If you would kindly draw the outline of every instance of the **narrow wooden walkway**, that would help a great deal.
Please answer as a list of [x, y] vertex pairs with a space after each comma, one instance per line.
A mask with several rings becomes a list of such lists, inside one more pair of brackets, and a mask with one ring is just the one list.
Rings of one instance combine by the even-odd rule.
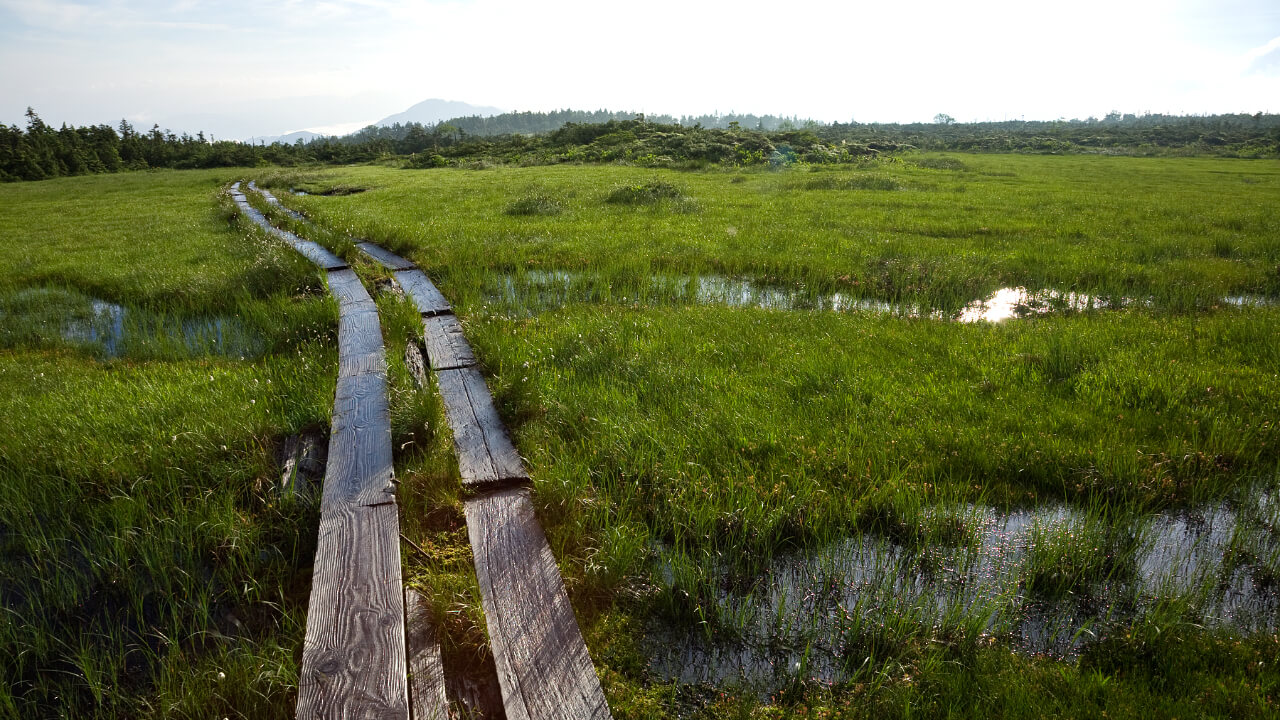
[[447, 301], [425, 274], [409, 261], [374, 244], [362, 241], [356, 247], [391, 271], [422, 316], [424, 342], [453, 433], [463, 483], [476, 494], [464, 504], [468, 532], [506, 715], [510, 720], [577, 719], [610, 719], [611, 715], [553, 555], [535, 515], [528, 487], [528, 474], [503, 425], [461, 327]]
[[370, 243], [359, 243], [362, 251], [398, 275], [414, 273], [412, 283], [401, 285], [422, 314], [425, 345], [451, 427], [463, 483], [478, 493], [464, 503], [468, 532], [505, 711], [509, 720], [611, 718], [608, 707], [553, 555], [535, 515], [528, 488], [528, 474], [504, 427], [460, 325], [430, 280], [406, 260]]
[[326, 270], [329, 289], [340, 305], [339, 366], [327, 463], [322, 492], [320, 525], [306, 628], [296, 717], [301, 718], [409, 718], [404, 596], [401, 575], [398, 508], [395, 499], [385, 360], [377, 308], [353, 270], [323, 247], [271, 226], [264, 216], [249, 205], [237, 182], [232, 188], [232, 198], [243, 214]]

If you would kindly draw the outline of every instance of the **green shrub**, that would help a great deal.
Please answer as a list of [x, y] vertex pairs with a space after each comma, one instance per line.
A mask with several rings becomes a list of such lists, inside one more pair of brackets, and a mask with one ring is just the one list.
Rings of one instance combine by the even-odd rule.
[[446, 158], [437, 153], [430, 154], [422, 153], [417, 153], [410, 156], [405, 166], [412, 169], [416, 169], [439, 168], [448, 166], [449, 162]]
[[959, 171], [968, 171], [968, 165], [957, 159], [949, 157], [939, 157], [937, 158], [919, 158], [914, 160], [914, 164], [920, 168], [940, 170]]
[[631, 205], [654, 205], [666, 200], [678, 200], [689, 201], [679, 188], [668, 182], [656, 179], [648, 182], [615, 187], [606, 198], [606, 202], [614, 204]]
[[552, 216], [560, 214], [563, 210], [561, 204], [554, 198], [544, 193], [538, 192], [532, 192], [510, 203], [505, 210], [505, 214], [513, 216]]

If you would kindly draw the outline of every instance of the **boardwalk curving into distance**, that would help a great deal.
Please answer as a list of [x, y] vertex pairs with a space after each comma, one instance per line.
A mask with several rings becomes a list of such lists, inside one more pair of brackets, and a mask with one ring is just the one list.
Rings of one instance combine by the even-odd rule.
[[339, 365], [328, 456], [321, 499], [321, 518], [306, 628], [296, 717], [301, 718], [410, 718], [405, 631], [405, 597], [401, 580], [398, 507], [395, 501], [385, 359], [376, 305], [347, 264], [319, 245], [271, 226], [263, 215], [249, 205], [237, 182], [232, 187], [232, 198], [242, 213], [326, 270], [328, 287], [340, 306]]
[[[608, 720], [611, 716], [553, 555], [535, 515], [528, 488], [528, 474], [494, 406], [493, 400], [452, 308], [430, 279], [413, 263], [373, 243], [359, 242], [356, 247], [389, 270], [422, 316], [427, 361], [433, 370], [453, 435], [463, 484], [477, 494], [465, 503], [465, 517], [505, 711], [509, 720], [578, 719]], [[415, 671], [415, 718], [419, 707], [438, 707], [439, 692], [433, 680], [417, 681]], [[410, 655], [425, 668], [433, 667], [431, 652], [416, 653], [411, 636]], [[273, 196], [264, 195], [269, 202], [280, 205]]]

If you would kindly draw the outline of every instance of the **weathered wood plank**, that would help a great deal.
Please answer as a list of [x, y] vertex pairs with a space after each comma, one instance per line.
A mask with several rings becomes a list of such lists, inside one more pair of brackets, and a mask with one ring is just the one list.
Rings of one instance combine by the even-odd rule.
[[376, 305], [362, 283], [355, 271], [348, 268], [346, 269], [334, 270], [328, 273], [328, 285], [330, 293], [334, 295], [341, 305], [356, 304], [368, 304], [368, 308], [376, 312]]
[[360, 305], [343, 308], [340, 315], [338, 340], [340, 364], [339, 377], [362, 372], [386, 373], [381, 330], [376, 309]]
[[475, 365], [476, 360], [469, 344], [465, 338], [462, 327], [456, 316], [450, 313], [423, 318], [425, 344], [428, 358], [433, 370], [453, 369]]
[[465, 502], [465, 513], [490, 639], [508, 720], [559, 718], [611, 718], [610, 713], [552, 554], [534, 512], [527, 488], [510, 489]]
[[393, 464], [385, 374], [363, 373], [339, 378], [336, 391], [326, 473], [321, 504], [322, 514], [332, 507], [352, 505], [377, 505], [395, 502]]
[[428, 613], [425, 600], [419, 593], [411, 589], [405, 589], [406, 624], [406, 647], [409, 675], [410, 703], [413, 720], [449, 720], [448, 704], [440, 646]]
[[435, 374], [448, 421], [451, 427], [462, 480], [465, 485], [473, 487], [493, 483], [529, 479], [522, 460], [516, 451], [495, 408], [490, 394], [478, 369], [471, 367], [439, 371]]
[[[270, 225], [262, 214], [251, 207], [236, 182], [232, 187], [235, 203], [246, 216], [327, 271], [329, 290], [339, 301], [339, 371], [321, 503], [320, 527], [306, 627], [296, 718], [371, 718], [408, 720], [409, 708], [403, 587], [400, 572], [398, 507], [395, 502], [385, 360], [377, 309], [355, 273], [327, 249]], [[263, 190], [268, 201], [276, 200]]]
[[287, 437], [278, 454], [281, 471], [280, 491], [283, 495], [309, 499], [321, 485], [325, 469], [327, 444], [321, 434], [314, 430]]
[[408, 719], [403, 593], [400, 571], [397, 505], [382, 505], [370, 507], [348, 506], [322, 513], [306, 630], [296, 716], [301, 720], [317, 718], [351, 718]]
[[348, 267], [347, 263], [319, 244], [302, 238], [290, 232], [271, 225], [264, 215], [247, 205], [251, 211], [250, 217], [267, 231], [289, 244], [298, 252], [318, 266], [327, 270], [334, 270]]
[[392, 270], [409, 270], [416, 269], [414, 263], [391, 252], [380, 246], [370, 242], [357, 242], [356, 246], [367, 255], [385, 267]]
[[302, 239], [285, 231], [278, 231], [283, 234], [292, 237], [295, 250], [309, 259], [315, 264], [327, 270], [334, 270], [348, 267], [347, 263], [322, 246], [312, 241]]
[[450, 304], [421, 270], [395, 270], [394, 275], [397, 281], [416, 306], [422, 315], [435, 315], [452, 312]]

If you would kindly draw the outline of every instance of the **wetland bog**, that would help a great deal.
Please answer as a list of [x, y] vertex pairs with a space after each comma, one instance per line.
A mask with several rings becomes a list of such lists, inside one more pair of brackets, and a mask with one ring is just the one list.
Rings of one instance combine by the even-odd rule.
[[[1276, 643], [1274, 520], [1247, 508], [1276, 489], [1280, 342], [1275, 331], [1280, 218], [1266, 199], [1280, 180], [1273, 162], [1218, 165], [1218, 161], [968, 156], [960, 164], [893, 160], [854, 170], [673, 172], [611, 167], [407, 171], [373, 168], [260, 177], [289, 205], [337, 234], [381, 242], [427, 269], [456, 307], [535, 482], [535, 498], [617, 716], [826, 712], [852, 716], [1013, 707], [1013, 715], [1133, 707], [1269, 707]], [[420, 568], [423, 586], [466, 587], [458, 569]], [[364, 192], [324, 195], [330, 185]]]
[[[390, 273], [359, 257], [354, 242], [372, 240], [417, 263], [452, 303], [533, 481], [533, 499], [615, 717], [1007, 715], [1274, 715], [1280, 653], [1277, 619], [1280, 369], [1280, 168], [1270, 161], [969, 155], [962, 161], [906, 155], [851, 168], [676, 171], [617, 166], [407, 170], [383, 167], [167, 172], [1, 186], [0, 218], [19, 230], [0, 253], [12, 271], [0, 283], [0, 469], [5, 668], [12, 680], [0, 704], [9, 715], [70, 711], [127, 718], [169, 707], [253, 717], [288, 715], [295, 694], [316, 510], [278, 493], [274, 451], [287, 436], [328, 425], [336, 312], [314, 271], [273, 238], [236, 219], [224, 189], [251, 178], [315, 224], [305, 234], [352, 265], [372, 290]], [[491, 673], [460, 488], [439, 400], [417, 388], [404, 354], [422, 321], [401, 296], [379, 292], [407, 581], [425, 597], [454, 687]], [[255, 207], [287, 230], [305, 222], [254, 199]], [[166, 208], [149, 224], [129, 224], [141, 206]], [[108, 341], [120, 329], [167, 342]]]

